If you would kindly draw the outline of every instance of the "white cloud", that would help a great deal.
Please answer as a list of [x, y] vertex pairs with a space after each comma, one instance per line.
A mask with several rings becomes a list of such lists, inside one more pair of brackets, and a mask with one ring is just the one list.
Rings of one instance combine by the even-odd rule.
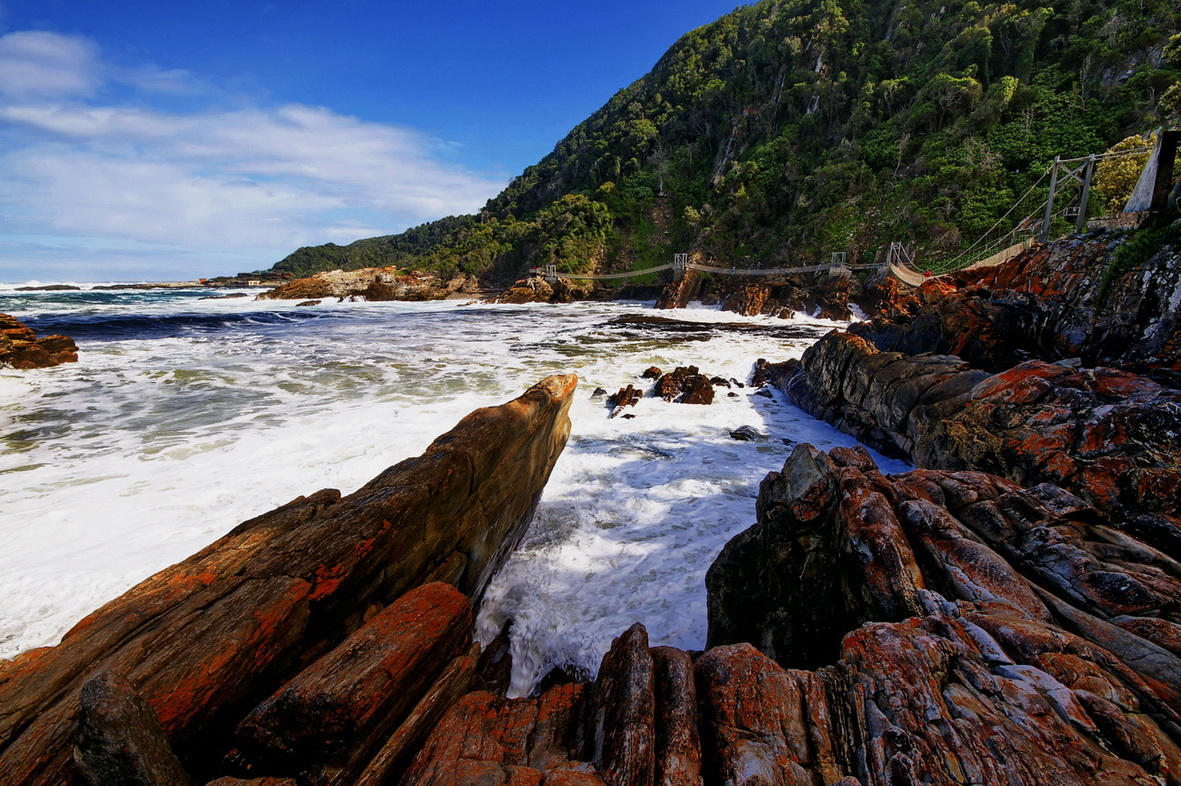
[[[151, 92], [200, 93], [202, 89], [195, 75], [147, 66], [128, 72], [107, 67], [96, 47], [85, 39], [46, 33], [12, 33], [0, 39], [0, 197], [0, 238], [45, 236], [92, 240], [104, 249], [123, 242], [133, 257], [152, 244], [205, 259], [224, 258], [226, 265], [267, 266], [300, 245], [349, 241], [451, 214], [476, 210], [503, 184], [450, 166], [433, 156], [441, 145], [419, 131], [338, 114], [327, 108], [298, 105], [225, 109], [214, 107], [183, 115], [150, 108]], [[135, 104], [103, 101], [104, 87], [115, 81], [137, 89]], [[0, 276], [14, 267], [0, 258]], [[220, 271], [190, 270], [180, 276]]]
[[98, 47], [87, 39], [39, 31], [19, 31], [0, 36], [0, 94], [24, 100], [67, 95], [92, 95], [102, 81]]

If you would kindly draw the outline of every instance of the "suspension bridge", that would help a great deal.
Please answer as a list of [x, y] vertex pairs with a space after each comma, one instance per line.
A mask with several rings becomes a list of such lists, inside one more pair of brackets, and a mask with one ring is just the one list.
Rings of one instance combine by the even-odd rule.
[[[1164, 209], [1173, 178], [1173, 164], [1181, 137], [1181, 131], [1170, 130], [1157, 133], [1155, 145], [1073, 158], [1056, 157], [1039, 178], [993, 225], [965, 250], [953, 257], [934, 260], [922, 266], [917, 263], [914, 254], [902, 242], [892, 241], [878, 262], [850, 265], [846, 252], [832, 252], [828, 262], [775, 268], [745, 268], [717, 266], [690, 261], [687, 253], [676, 253], [671, 263], [633, 271], [600, 274], [558, 273], [556, 264], [534, 269], [534, 273], [554, 282], [559, 277], [577, 280], [609, 281], [630, 279], [670, 271], [675, 282], [681, 280], [689, 271], [756, 278], [767, 278], [824, 273], [834, 276], [848, 276], [859, 270], [885, 270], [908, 285], [918, 286], [927, 280], [967, 269], [1000, 265], [1035, 245], [1047, 242], [1064, 221], [1068, 224], [1073, 220], [1073, 232], [1081, 232], [1086, 227], [1088, 206], [1095, 169], [1100, 162], [1135, 156], [1147, 156], [1147, 161], [1133, 194], [1125, 208], [1126, 213]], [[1043, 201], [1040, 189], [1048, 177], [1049, 185]]]

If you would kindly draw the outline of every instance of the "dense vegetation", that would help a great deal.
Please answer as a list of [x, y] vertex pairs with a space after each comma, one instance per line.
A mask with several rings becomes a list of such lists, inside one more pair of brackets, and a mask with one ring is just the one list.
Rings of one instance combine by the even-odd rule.
[[1032, 187], [1032, 194], [1005, 224], [1035, 212], [1046, 183], [1036, 185], [1053, 157], [1099, 153], [1127, 136], [1156, 127], [1181, 105], [1181, 10], [1174, 0], [1086, 0], [991, 2], [972, 0], [764, 0], [683, 36], [646, 76], [621, 91], [473, 216], [447, 218], [393, 236], [301, 249], [275, 266], [300, 275], [323, 269], [392, 265], [511, 278], [527, 266], [555, 263], [564, 271], [640, 269], [666, 261], [679, 249], [739, 267], [811, 261], [831, 251], [848, 251], [852, 260], [869, 260], [889, 240], [904, 240], [926, 255], [955, 253], [985, 233]]

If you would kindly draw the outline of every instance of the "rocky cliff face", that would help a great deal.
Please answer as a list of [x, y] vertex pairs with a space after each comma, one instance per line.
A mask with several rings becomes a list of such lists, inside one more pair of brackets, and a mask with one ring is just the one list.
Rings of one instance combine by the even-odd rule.
[[723, 310], [748, 316], [765, 315], [789, 318], [796, 312], [836, 320], [847, 320], [851, 318], [850, 304], [863, 299], [865, 291], [860, 282], [844, 277], [830, 277], [826, 274], [817, 274], [804, 277], [783, 276], [768, 278], [756, 276], [708, 277], [691, 270], [680, 280], [664, 285], [657, 300], [656, 307], [661, 309], [682, 308], [695, 301], [717, 305]]
[[[492, 573], [520, 538], [570, 430], [568, 413], [577, 378], [552, 376], [510, 403], [473, 412], [420, 456], [395, 465], [348, 497], [326, 489], [247, 522], [191, 558], [153, 576], [80, 622], [54, 647], [31, 651], [0, 665], [0, 784], [58, 784], [79, 782], [80, 772], [93, 773], [91, 783], [111, 783], [104, 774], [160, 760], [137, 750], [173, 751], [189, 774], [204, 777], [226, 773], [295, 776], [303, 783], [353, 784], [363, 769], [394, 769], [472, 674], [469, 602], [477, 602]], [[79, 752], [74, 750], [80, 723], [90, 729]], [[175, 782], [142, 775], [135, 782]]]
[[[1062, 486], [1172, 555], [1181, 555], [1181, 498], [1174, 492], [1181, 478], [1181, 395], [1174, 383], [1181, 342], [1175, 301], [1181, 299], [1181, 254], [1168, 246], [1120, 274], [1110, 274], [1115, 242], [1106, 235], [1088, 240], [1072, 238], [1030, 251], [998, 269], [963, 274], [957, 286], [931, 285], [904, 300], [885, 316], [829, 335], [808, 350], [800, 362], [779, 366], [774, 382], [800, 406], [871, 445], [931, 468], [985, 470], [1026, 485], [1048, 482]], [[1151, 377], [1107, 366], [1088, 368], [1079, 352], [1117, 367], [1140, 370]]]
[[7, 366], [19, 369], [30, 369], [56, 366], [68, 362], [76, 362], [78, 358], [75, 342], [66, 336], [53, 335], [37, 339], [35, 332], [14, 317], [0, 313], [0, 367]]
[[[703, 658], [740, 652], [726, 642], [753, 642], [783, 667], [825, 667], [816, 672], [782, 672], [783, 683], [816, 684], [808, 700], [790, 702], [796, 721], [783, 736], [811, 755], [794, 759], [808, 775], [798, 782], [829, 783], [839, 774], [854, 775], [862, 783], [1172, 783], [1181, 781], [1178, 716], [1181, 698], [1181, 629], [1175, 603], [1181, 592], [1181, 564], [1114, 527], [1111, 520], [1061, 488], [1044, 483], [1027, 489], [987, 473], [923, 470], [885, 478], [863, 451], [834, 450], [830, 455], [800, 445], [780, 473], [770, 474], [760, 489], [758, 524], [729, 543], [709, 573], [711, 651]], [[763, 673], [781, 673], [763, 661]]]
[[638, 623], [615, 640], [594, 683], [554, 684], [532, 698], [509, 700], [485, 689], [465, 695], [445, 714], [414, 759], [404, 784], [816, 784], [1132, 784], [1181, 783], [1181, 628], [1176, 611], [1181, 592], [1181, 564], [1119, 531], [1085, 502], [1055, 486], [1029, 488], [984, 473], [920, 470], [896, 477], [883, 477], [863, 450], [818, 451], [804, 444], [762, 484], [756, 525], [730, 542], [709, 573], [711, 648], [702, 654], [651, 646]]
[[[1110, 260], [1092, 240], [1054, 243], [1006, 267], [908, 291], [875, 282], [886, 317], [855, 330], [828, 334], [797, 362], [758, 365], [758, 383], [772, 382], [807, 409], [886, 451], [909, 457], [924, 468], [884, 477], [863, 448], [820, 451], [805, 444], [761, 484], [754, 526], [731, 540], [708, 571], [709, 650], [651, 647], [639, 622], [616, 639], [592, 682], [551, 673], [531, 698], [504, 698], [502, 653], [471, 644], [471, 605], [516, 539], [567, 436], [572, 377], [551, 378], [512, 403], [474, 413], [420, 457], [392, 468], [350, 497], [324, 491], [252, 520], [201, 553], [149, 580], [80, 623], [60, 644], [0, 665], [0, 783], [136, 782], [271, 786], [413, 784], [632, 785], [721, 783], [886, 786], [902, 784], [1181, 784], [1181, 415], [1181, 393], [1174, 387], [1176, 322], [1151, 317], [1176, 291], [1168, 249], [1094, 288]], [[665, 374], [648, 372], [665, 395], [684, 395], [696, 368]], [[1123, 368], [1084, 366], [1090, 356]]]
[[[927, 352], [957, 355], [977, 367], [995, 371], [1032, 357], [1052, 361], [1079, 358], [1084, 366], [1106, 365], [1143, 373], [1164, 374], [1181, 372], [1181, 242], [1151, 244], [1150, 229], [1136, 234], [1112, 232], [1070, 237], [1034, 248], [1002, 266], [961, 272], [945, 283], [934, 283], [902, 301], [902, 308], [887, 308], [886, 316], [850, 329], [883, 349], [916, 354]], [[1174, 234], [1181, 240], [1181, 223], [1174, 232], [1163, 228], [1155, 231], [1165, 239]]]
[[1181, 564], [1110, 526], [1102, 515], [1062, 489], [1045, 484], [1029, 489], [985, 473], [921, 470], [895, 477], [882, 477], [864, 450], [837, 450], [828, 455], [804, 444], [761, 488], [757, 525], [730, 542], [709, 573], [711, 648], [702, 654], [649, 645], [642, 625], [633, 626], [615, 641], [594, 683], [558, 684], [529, 699], [508, 700], [486, 690], [467, 694], [446, 713], [411, 765], [404, 783], [732, 784], [1140, 784], [1181, 782], [1181, 645], [1176, 607], [1181, 594]]
[[416, 272], [400, 273], [397, 268], [365, 268], [359, 270], [322, 272], [306, 278], [296, 279], [259, 295], [257, 299], [301, 300], [332, 297], [343, 298], [358, 298], [371, 301], [415, 301], [438, 300], [454, 297], [473, 297], [481, 293], [476, 279], [461, 274], [446, 281], [430, 274]]
[[1181, 393], [1140, 376], [1108, 368], [1080, 369], [1031, 360], [994, 375], [972, 368], [957, 357], [938, 355], [909, 356], [880, 350], [857, 336], [835, 331], [807, 350], [801, 362], [781, 366], [775, 382], [801, 407], [879, 449], [929, 467], [984, 470], [1026, 484], [1052, 482], [1064, 486], [1102, 510], [1143, 528], [1177, 528], [1181, 499], [1173, 491], [1181, 481]]

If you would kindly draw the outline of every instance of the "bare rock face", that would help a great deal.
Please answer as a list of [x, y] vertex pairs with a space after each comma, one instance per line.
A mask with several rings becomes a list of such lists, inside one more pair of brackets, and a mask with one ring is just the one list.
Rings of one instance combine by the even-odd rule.
[[[1078, 498], [1049, 485], [1028, 490], [984, 473], [920, 470], [894, 477], [881, 476], [863, 450], [822, 452], [800, 445], [781, 471], [767, 477], [760, 492], [758, 525], [732, 540], [709, 573], [711, 648], [695, 667], [708, 759], [718, 763], [717, 778], [740, 782], [756, 771], [768, 782], [831, 783], [846, 775], [865, 783], [1149, 783], [1181, 780], [1178, 715], [1181, 704], [1181, 662], [1168, 648], [1178, 626], [1176, 599], [1181, 593], [1181, 564], [1122, 533]], [[722, 646], [731, 641], [755, 641], [772, 661], [744, 644]], [[828, 666], [813, 673], [780, 666]]]
[[353, 782], [377, 745], [406, 717], [420, 696], [412, 687], [433, 684], [449, 662], [465, 653], [470, 643], [472, 617], [467, 597], [450, 585], [436, 581], [411, 590], [375, 616], [341, 644], [301, 672], [249, 713], [236, 729], [243, 751], [235, 755], [239, 761], [248, 761], [250, 769], [272, 773], [300, 774], [305, 780]]
[[620, 388], [616, 393], [608, 397], [606, 403], [607, 407], [611, 410], [610, 417], [614, 418], [623, 413], [626, 407], [633, 407], [643, 396], [643, 391], [630, 384], [625, 387]]
[[1027, 485], [1049, 482], [1062, 486], [1174, 555], [1181, 555], [1181, 497], [1174, 492], [1181, 482], [1181, 393], [1140, 376], [1108, 368], [1083, 369], [1031, 360], [997, 374], [972, 369], [958, 357], [931, 355], [911, 356], [877, 350], [870, 342], [851, 334], [833, 332], [806, 351], [800, 364], [787, 363], [775, 382], [798, 405], [875, 447], [933, 468], [984, 470]]
[[1099, 784], [1181, 784], [1181, 661], [1174, 650], [1181, 625], [1181, 564], [1112, 526], [1110, 520], [1061, 488], [1045, 484], [1028, 489], [986, 473], [926, 470], [884, 477], [863, 449], [838, 449], [827, 454], [803, 444], [760, 488], [757, 524], [731, 541], [708, 573], [710, 649], [696, 656], [670, 647], [649, 648], [643, 628], [636, 624], [615, 640], [593, 684], [562, 684], [531, 698], [508, 700], [484, 691], [469, 694], [451, 707], [417, 755], [404, 783], [753, 784]]
[[797, 311], [828, 319], [847, 320], [851, 318], [850, 303], [862, 299], [861, 284], [842, 277], [829, 277], [826, 273], [806, 277], [741, 275], [707, 278], [691, 269], [682, 279], [666, 285], [657, 300], [656, 307], [662, 309], [683, 308], [695, 300], [718, 305], [724, 310], [748, 316], [762, 315], [790, 317]]
[[701, 275], [695, 271], [690, 270], [679, 280], [675, 280], [665, 285], [658, 296], [655, 307], [659, 309], [665, 309], [684, 308], [691, 302], [701, 286]]
[[709, 377], [702, 375], [696, 366], [679, 367], [661, 376], [657, 381], [654, 393], [667, 401], [689, 404], [712, 404], [714, 396], [713, 385]]
[[140, 784], [144, 786], [190, 786], [191, 781], [172, 750], [152, 709], [132, 688], [124, 678], [109, 672], [104, 672], [95, 676], [83, 687], [81, 695], [82, 715], [74, 752], [75, 763], [87, 781], [94, 786], [106, 784]]
[[519, 280], [492, 300], [498, 303], [513, 303], [518, 304], [539, 302], [544, 303], [567, 303], [588, 298], [593, 290], [593, 284], [587, 281], [576, 282], [568, 278], [560, 277], [552, 283], [539, 276], [531, 276]]
[[[416, 458], [396, 464], [349, 497], [327, 489], [246, 522], [190, 558], [151, 577], [77, 624], [57, 646], [28, 652], [0, 668], [0, 784], [64, 784], [78, 781], [72, 751], [78, 725], [81, 687], [100, 671], [119, 673], [154, 712], [170, 745], [193, 776], [290, 774], [218, 771], [221, 752], [241, 719], [288, 683], [292, 700], [313, 695], [317, 706], [361, 736], [382, 736], [390, 716], [406, 710], [381, 704], [365, 686], [387, 679], [398, 637], [382, 610], [422, 584], [442, 580], [477, 602], [493, 572], [522, 536], [541, 491], [570, 433], [568, 412], [577, 380], [572, 376], [549, 377], [514, 401], [473, 412]], [[399, 744], [378, 740], [385, 761], [397, 762], [454, 695], [464, 691], [476, 659], [460, 653], [434, 684], [416, 668], [401, 669], [416, 676], [391, 691], [411, 696], [413, 725]], [[466, 612], [443, 592], [427, 614], [431, 636], [446, 635], [436, 650], [417, 644], [444, 661], [466, 642]], [[317, 662], [324, 656], [370, 670], [340, 675], [361, 685], [355, 698], [332, 704], [333, 690]], [[348, 783], [355, 766], [351, 756], [326, 746], [334, 758], [323, 782]], [[258, 710], [253, 729], [295, 734], [264, 710]]]
[[334, 271], [317, 273], [307, 278], [296, 279], [259, 295], [256, 299], [272, 299], [305, 301], [313, 299], [358, 297], [371, 301], [417, 301], [438, 300], [456, 296], [474, 296], [480, 292], [476, 279], [461, 274], [449, 280], [443, 280], [433, 275], [417, 271], [404, 272], [394, 268], [365, 268], [353, 271]]
[[735, 312], [745, 316], [752, 316], [761, 314], [767, 306], [772, 294], [772, 288], [766, 284], [749, 283], [741, 285], [731, 292], [722, 300], [721, 310]]
[[1001, 266], [966, 271], [923, 287], [910, 298], [897, 299], [893, 308], [884, 288], [883, 317], [849, 328], [882, 349], [916, 354], [926, 352], [957, 355], [977, 367], [996, 372], [1031, 357], [1052, 361], [1079, 357], [1085, 366], [1112, 366], [1141, 373], [1181, 372], [1181, 243], [1164, 244], [1157, 253], [1123, 270], [1115, 268], [1115, 255], [1120, 246], [1135, 237], [1116, 232], [1085, 237], [1074, 236], [1031, 249]]
[[76, 362], [78, 358], [77, 348], [73, 339], [60, 335], [52, 335], [38, 339], [34, 331], [12, 316], [0, 313], [0, 367], [7, 366], [18, 369], [33, 369], [51, 367], [70, 362]]

